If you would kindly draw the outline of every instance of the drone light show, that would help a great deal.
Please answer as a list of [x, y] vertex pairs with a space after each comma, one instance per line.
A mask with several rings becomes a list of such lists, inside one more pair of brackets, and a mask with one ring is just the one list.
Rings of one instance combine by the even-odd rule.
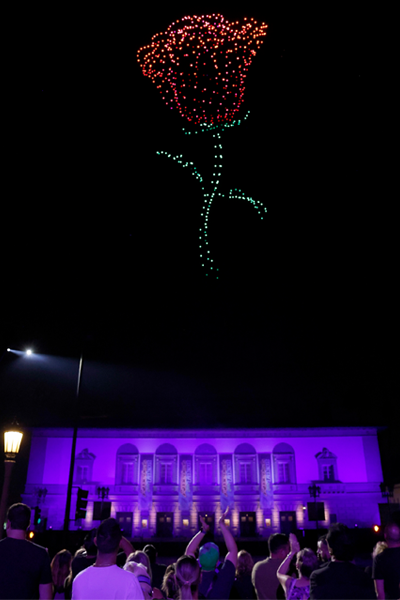
[[208, 231], [211, 205], [215, 198], [243, 199], [250, 202], [260, 215], [268, 212], [262, 203], [251, 198], [239, 190], [230, 189], [228, 194], [219, 192], [222, 173], [222, 134], [226, 128], [241, 125], [241, 120], [235, 118], [243, 99], [245, 88], [244, 84], [249, 67], [266, 34], [266, 24], [245, 18], [243, 23], [226, 21], [222, 15], [188, 16], [171, 24], [165, 32], [154, 35], [150, 44], [138, 49], [137, 58], [143, 74], [151, 79], [156, 86], [169, 109], [176, 108], [195, 130], [183, 130], [185, 134], [212, 133], [214, 141], [214, 170], [211, 182], [205, 182], [192, 162], [183, 160], [182, 155], [174, 156], [167, 152], [157, 153], [174, 160], [183, 167], [191, 168], [194, 176], [201, 183], [204, 201], [201, 214], [203, 221], [199, 234], [199, 245], [201, 264], [206, 276], [212, 275], [219, 279], [219, 270], [215, 264], [209, 248]]

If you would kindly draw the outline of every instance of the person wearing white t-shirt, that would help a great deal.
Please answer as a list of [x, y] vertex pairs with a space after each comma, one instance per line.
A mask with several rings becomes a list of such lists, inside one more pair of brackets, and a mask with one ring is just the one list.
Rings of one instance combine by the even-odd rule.
[[125, 600], [144, 600], [143, 592], [137, 577], [132, 573], [121, 568], [116, 564], [118, 551], [122, 535], [118, 522], [113, 517], [101, 522], [94, 540], [98, 550], [96, 561], [93, 565], [82, 571], [73, 579], [72, 592], [72, 600], [108, 600], [112, 599]]

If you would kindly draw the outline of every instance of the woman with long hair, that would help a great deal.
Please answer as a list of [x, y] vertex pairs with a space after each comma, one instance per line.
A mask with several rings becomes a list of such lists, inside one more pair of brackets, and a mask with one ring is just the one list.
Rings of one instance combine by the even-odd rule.
[[193, 556], [184, 555], [177, 560], [175, 574], [175, 579], [178, 590], [178, 598], [182, 600], [198, 600], [198, 589], [201, 577], [201, 570], [199, 564]]
[[251, 579], [251, 575], [254, 564], [251, 554], [245, 550], [239, 550], [235, 575], [235, 580], [231, 592], [231, 598], [241, 600], [249, 599], [253, 600], [257, 598]]
[[163, 581], [160, 589], [153, 587], [153, 599], [162, 600], [173, 600], [178, 597], [178, 592], [175, 579], [175, 573], [176, 563], [173, 563], [167, 566], [163, 577]]
[[[285, 592], [285, 596], [287, 600], [302, 600], [310, 598], [310, 576], [313, 571], [319, 567], [317, 557], [315, 553], [312, 549], [306, 548], [300, 550], [300, 546], [295, 535], [291, 533], [289, 537], [290, 545], [290, 552], [277, 570], [277, 576]], [[296, 569], [298, 574], [298, 578], [287, 575], [292, 558], [296, 555]]]
[[374, 547], [371, 555], [372, 559], [372, 563], [365, 568], [365, 572], [371, 580], [373, 583], [372, 576], [372, 564], [374, 560], [375, 557], [382, 552], [387, 548], [387, 542], [385, 541], [378, 541]]
[[53, 592], [52, 599], [65, 599], [65, 588], [64, 584], [66, 579], [70, 573], [70, 570], [72, 558], [72, 554], [67, 550], [63, 549], [54, 556], [51, 562], [51, 568], [53, 583]]

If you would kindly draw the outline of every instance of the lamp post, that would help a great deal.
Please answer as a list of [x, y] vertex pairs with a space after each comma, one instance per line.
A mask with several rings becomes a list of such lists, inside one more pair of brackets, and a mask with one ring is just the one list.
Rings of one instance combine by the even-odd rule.
[[98, 498], [102, 497], [101, 498], [103, 502], [105, 500], [103, 499], [108, 499], [109, 489], [108, 487], [99, 487], [97, 488]]
[[73, 481], [76, 446], [78, 428], [79, 414], [79, 399], [81, 382], [83, 365], [83, 351], [80, 357], [78, 372], [78, 376], [76, 394], [76, 400], [74, 414], [74, 424], [72, 445], [71, 452], [70, 467], [67, 491], [67, 497], [64, 521], [64, 532], [66, 540], [68, 535], [70, 516], [71, 500]]
[[[18, 431], [19, 427], [17, 422], [14, 420], [9, 430], [4, 433], [5, 470], [4, 479], [0, 503], [0, 539], [2, 538], [4, 531], [4, 525], [7, 507], [8, 495], [12, 470], [16, 461], [16, 457], [19, 451], [23, 435], [22, 432]], [[29, 349], [24, 352], [7, 347], [3, 352], [0, 358], [0, 363], [7, 353], [30, 356], [33, 350]]]
[[100, 518], [102, 521], [104, 499], [108, 500], [110, 488], [106, 487], [102, 486], [104, 487], [98, 487], [97, 490], [99, 500], [101, 498], [100, 514]]
[[380, 488], [382, 496], [382, 497], [387, 499], [387, 503], [389, 504], [390, 502], [389, 498], [392, 497], [393, 497], [393, 486], [390, 486], [383, 482], [381, 483], [380, 484]]
[[[316, 486], [315, 482], [312, 486], [311, 484], [308, 488], [310, 496], [310, 497], [314, 498], [314, 500], [315, 508], [316, 510], [316, 498], [320, 496], [321, 490], [320, 486]], [[316, 528], [318, 531], [318, 521], [316, 518]], [[317, 518], [317, 511], [315, 510], [315, 515]]]
[[[74, 423], [72, 444], [69, 476], [67, 490], [66, 506], [64, 520], [64, 529], [65, 535], [67, 538], [69, 528], [71, 501], [75, 458], [75, 454], [77, 437], [79, 417], [79, 401], [83, 364], [83, 350], [82, 350], [79, 363], [77, 383], [74, 412]], [[0, 357], [0, 362], [8, 351], [9, 352], [14, 354], [23, 355], [30, 357], [34, 352], [30, 348], [23, 351], [16, 350], [11, 348], [7, 348]], [[6, 483], [3, 487], [3, 493], [1, 503], [0, 516], [4, 518], [3, 514], [1, 511], [3, 504], [3, 495], [8, 493], [8, 488], [6, 491]], [[10, 474], [11, 472], [12, 464], [9, 468]], [[6, 469], [6, 479], [8, 472], [6, 467]], [[8, 479], [7, 486], [9, 483]]]
[[23, 434], [17, 430], [18, 426], [9, 430], [4, 433], [5, 470], [3, 487], [0, 504], [0, 525], [1, 529], [0, 540], [3, 535], [4, 529], [4, 523], [6, 514], [9, 488], [12, 470], [16, 461], [16, 457], [19, 451]]

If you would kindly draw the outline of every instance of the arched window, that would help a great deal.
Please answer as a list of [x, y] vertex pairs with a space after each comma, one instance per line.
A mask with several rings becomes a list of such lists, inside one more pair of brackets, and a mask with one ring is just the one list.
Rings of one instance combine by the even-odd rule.
[[80, 453], [76, 455], [75, 459], [74, 476], [74, 483], [78, 483], [85, 484], [92, 481], [92, 476], [93, 464], [96, 457], [93, 453], [89, 452], [87, 448], [84, 448]]
[[234, 452], [235, 472], [235, 483], [242, 485], [257, 484], [257, 455], [253, 446], [247, 443], [243, 443], [238, 445]]
[[172, 444], [164, 443], [157, 448], [155, 455], [156, 462], [155, 463], [155, 483], [163, 485], [177, 484], [177, 459], [178, 457], [176, 448]]
[[139, 453], [137, 447], [129, 443], [127, 443], [119, 447], [117, 451], [116, 464], [116, 478], [115, 480], [117, 485], [130, 485], [137, 484], [138, 478], [138, 471]]
[[316, 458], [318, 463], [319, 477], [319, 481], [324, 482], [333, 482], [338, 481], [337, 466], [337, 456], [324, 447], [321, 452], [317, 453]]
[[197, 447], [195, 451], [195, 483], [204, 487], [217, 484], [217, 451], [211, 444], [205, 443]]
[[274, 447], [272, 455], [273, 459], [273, 464], [274, 484], [292, 484], [296, 483], [295, 457], [293, 448], [288, 443], [279, 443]]

